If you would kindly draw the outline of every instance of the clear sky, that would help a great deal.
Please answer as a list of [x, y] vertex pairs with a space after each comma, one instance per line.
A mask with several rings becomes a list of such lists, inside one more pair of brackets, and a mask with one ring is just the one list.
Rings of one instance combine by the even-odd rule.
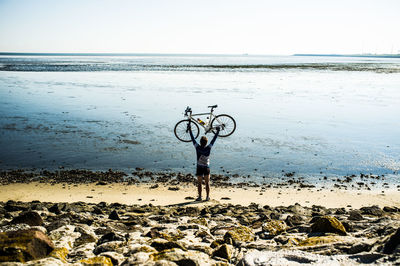
[[132, 53], [218, 53], [281, 54], [306, 53], [400, 53], [400, 0], [241, 0], [126, 0], [0, 0], [0, 52], [99, 52]]

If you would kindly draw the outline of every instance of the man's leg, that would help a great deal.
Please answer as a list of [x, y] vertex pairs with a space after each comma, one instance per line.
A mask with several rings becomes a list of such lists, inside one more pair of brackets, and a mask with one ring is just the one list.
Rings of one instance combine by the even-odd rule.
[[201, 198], [202, 194], [202, 176], [198, 175], [197, 178], [198, 191], [198, 195], [199, 199]]
[[209, 182], [210, 178], [210, 174], [206, 175], [204, 177], [205, 182], [206, 194], [206, 198], [208, 201], [209, 197], [210, 187]]

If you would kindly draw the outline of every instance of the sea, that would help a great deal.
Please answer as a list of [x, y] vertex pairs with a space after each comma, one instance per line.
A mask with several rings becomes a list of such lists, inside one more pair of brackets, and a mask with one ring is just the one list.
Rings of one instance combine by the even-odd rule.
[[372, 174], [386, 176], [385, 182], [398, 184], [400, 164], [400, 58], [328, 56], [195, 55], [137, 54], [35, 54], [2, 54], [0, 60], [0, 169], [54, 170], [61, 169], [119, 170], [131, 173], [138, 167], [151, 171], [191, 173], [195, 171], [196, 154], [193, 144], [179, 141], [174, 134], [174, 125], [184, 118], [184, 111], [189, 105], [195, 114], [209, 112], [208, 106], [217, 104], [214, 114], [230, 114], [238, 125], [232, 136], [217, 139], [211, 154], [211, 173], [241, 176], [255, 182], [261, 182], [291, 173], [315, 184], [324, 177], [331, 179], [348, 175]]

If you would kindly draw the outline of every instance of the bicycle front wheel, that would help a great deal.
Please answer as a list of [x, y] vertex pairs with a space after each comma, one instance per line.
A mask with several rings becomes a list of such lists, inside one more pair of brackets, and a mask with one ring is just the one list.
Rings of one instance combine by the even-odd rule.
[[221, 129], [219, 135], [221, 137], [225, 137], [229, 136], [235, 131], [236, 127], [236, 123], [234, 119], [230, 116], [225, 114], [221, 114], [221, 115], [216, 116], [213, 120], [211, 125], [214, 131], [217, 126], [219, 126]]
[[[189, 122], [189, 119], [185, 119], [187, 120], [182, 120], [178, 122], [175, 126], [174, 131], [175, 136], [181, 141], [184, 142], [190, 142], [191, 140], [190, 134], [188, 129], [187, 126]], [[197, 138], [199, 134], [199, 128], [197, 124], [193, 122], [191, 124], [191, 128], [194, 138]]]

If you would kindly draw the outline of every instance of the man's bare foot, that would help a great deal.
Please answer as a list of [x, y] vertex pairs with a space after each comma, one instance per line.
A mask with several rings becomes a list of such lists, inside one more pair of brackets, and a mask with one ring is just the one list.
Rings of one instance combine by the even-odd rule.
[[205, 201], [209, 201], [210, 199], [210, 197], [208, 195], [205, 200]]
[[202, 201], [202, 197], [200, 196], [195, 200], [198, 201]]

